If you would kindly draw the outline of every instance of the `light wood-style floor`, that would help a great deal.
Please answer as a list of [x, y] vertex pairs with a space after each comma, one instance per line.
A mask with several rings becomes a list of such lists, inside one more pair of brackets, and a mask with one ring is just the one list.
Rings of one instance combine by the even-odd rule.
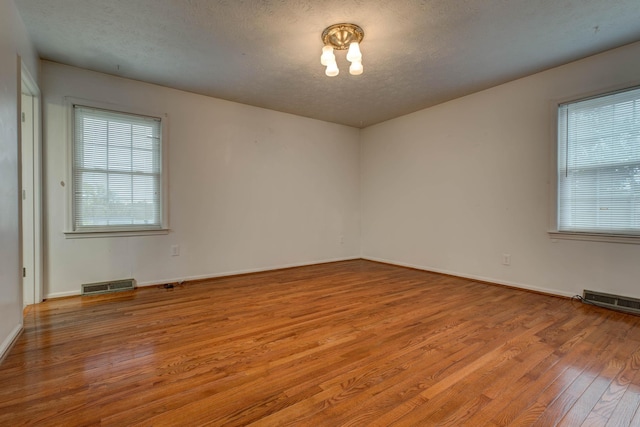
[[372, 262], [357, 260], [190, 283], [171, 290], [153, 287], [120, 294], [52, 300], [33, 307], [26, 315], [24, 332], [0, 366], [0, 426], [143, 425], [259, 425], [360, 426], [371, 425], [526, 426], [617, 426], [640, 425], [640, 317], [584, 305], [579, 302]]

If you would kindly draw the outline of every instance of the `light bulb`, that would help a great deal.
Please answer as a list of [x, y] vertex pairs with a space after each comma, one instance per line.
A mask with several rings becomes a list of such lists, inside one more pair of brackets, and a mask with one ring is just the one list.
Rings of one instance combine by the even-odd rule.
[[349, 47], [346, 57], [348, 61], [352, 62], [357, 61], [361, 61], [362, 57], [361, 51], [360, 51], [358, 42], [352, 42]]
[[339, 73], [339, 69], [338, 69], [336, 61], [335, 60], [329, 63], [328, 64], [325, 73], [327, 76], [332, 77], [337, 76]]
[[322, 65], [326, 66], [331, 62], [335, 62], [335, 56], [333, 53], [333, 47], [327, 45], [322, 48], [321, 63]]
[[361, 75], [363, 72], [363, 67], [362, 62], [358, 61], [353, 61], [351, 65], [350, 66], [349, 71], [351, 75]]

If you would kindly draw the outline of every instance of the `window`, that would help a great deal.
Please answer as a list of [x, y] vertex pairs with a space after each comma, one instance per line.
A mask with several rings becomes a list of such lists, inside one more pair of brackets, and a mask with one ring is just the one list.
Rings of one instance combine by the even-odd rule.
[[557, 226], [558, 232], [640, 236], [640, 87], [559, 105], [558, 112], [558, 197]]
[[73, 105], [72, 194], [72, 224], [74, 232], [128, 231], [159, 230], [163, 228], [163, 195], [162, 122], [160, 118], [137, 115], [78, 105]]

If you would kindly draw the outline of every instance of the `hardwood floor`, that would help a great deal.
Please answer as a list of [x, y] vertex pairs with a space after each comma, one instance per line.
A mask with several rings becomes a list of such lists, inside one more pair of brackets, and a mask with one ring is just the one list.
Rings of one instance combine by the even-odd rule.
[[388, 425], [499, 426], [617, 426], [640, 425], [640, 317], [584, 305], [579, 302], [371, 262], [358, 260], [190, 283], [169, 290], [157, 287], [110, 295], [52, 300], [33, 307], [26, 315], [24, 332], [0, 367], [0, 426], [29, 425], [257, 425], [384, 426]]

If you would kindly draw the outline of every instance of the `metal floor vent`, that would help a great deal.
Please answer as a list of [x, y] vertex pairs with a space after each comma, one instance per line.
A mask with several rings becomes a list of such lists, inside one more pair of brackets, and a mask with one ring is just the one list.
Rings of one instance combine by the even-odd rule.
[[109, 293], [121, 291], [132, 290], [135, 288], [135, 279], [124, 279], [122, 280], [112, 281], [84, 284], [81, 285], [81, 295], [91, 295]]
[[640, 314], [640, 300], [638, 299], [616, 295], [593, 291], [588, 290], [584, 290], [583, 297], [585, 301], [600, 306], [617, 310], [638, 314]]

